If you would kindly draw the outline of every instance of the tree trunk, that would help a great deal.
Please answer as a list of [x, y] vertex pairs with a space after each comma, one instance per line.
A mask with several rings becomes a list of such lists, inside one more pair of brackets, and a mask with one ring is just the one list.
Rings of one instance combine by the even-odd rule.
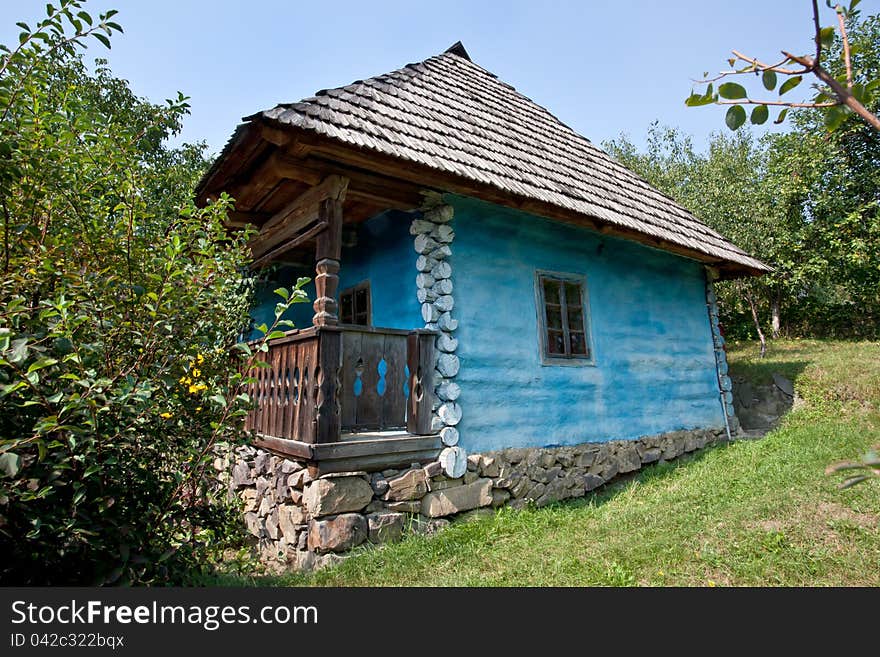
[[750, 308], [752, 316], [757, 332], [761, 345], [760, 357], [764, 359], [766, 351], [766, 342], [764, 334], [761, 328], [755, 303], [751, 293], [746, 292], [745, 296]]
[[771, 296], [771, 335], [772, 339], [777, 339], [780, 334], [781, 321], [780, 314], [781, 316], [780, 307], [780, 297], [779, 293], [773, 293]]

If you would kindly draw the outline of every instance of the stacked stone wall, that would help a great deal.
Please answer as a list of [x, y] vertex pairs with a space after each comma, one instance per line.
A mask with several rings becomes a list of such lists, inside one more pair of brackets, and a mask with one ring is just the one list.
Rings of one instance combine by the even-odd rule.
[[440, 461], [392, 470], [329, 474], [314, 480], [303, 465], [252, 447], [242, 447], [215, 460], [215, 466], [230, 495], [241, 502], [247, 529], [263, 562], [273, 571], [309, 570], [337, 562], [353, 548], [361, 545], [394, 542], [409, 534], [433, 534], [455, 518], [478, 509], [489, 510], [507, 505], [518, 509], [530, 504], [540, 507], [557, 501], [581, 497], [622, 475], [636, 471], [645, 465], [671, 460], [726, 438], [724, 428], [675, 432], [627, 441], [614, 441], [548, 448], [515, 448], [468, 456], [461, 476], [449, 477]]

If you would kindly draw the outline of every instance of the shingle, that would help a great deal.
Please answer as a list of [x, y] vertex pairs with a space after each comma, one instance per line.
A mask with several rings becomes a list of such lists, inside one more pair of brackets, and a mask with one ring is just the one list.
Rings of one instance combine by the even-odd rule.
[[280, 105], [256, 116], [314, 131], [341, 142], [372, 149], [405, 161], [425, 164], [440, 171], [592, 217], [757, 270], [768, 268], [709, 228], [673, 200], [653, 187], [560, 121], [547, 110], [468, 59], [448, 51], [402, 69], [326, 92], [298, 103]]

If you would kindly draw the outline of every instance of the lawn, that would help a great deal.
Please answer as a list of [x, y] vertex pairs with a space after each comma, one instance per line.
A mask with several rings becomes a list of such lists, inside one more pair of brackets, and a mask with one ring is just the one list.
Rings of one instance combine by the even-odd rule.
[[880, 343], [796, 340], [771, 342], [766, 358], [760, 361], [754, 344], [730, 345], [731, 372], [764, 383], [777, 371], [793, 379], [802, 401], [766, 438], [710, 448], [692, 457], [649, 467], [630, 480], [612, 484], [587, 497], [539, 509], [501, 510], [491, 517], [457, 523], [435, 537], [411, 537], [401, 543], [376, 549], [361, 549], [338, 566], [309, 575], [243, 581], [262, 584], [372, 586], [587, 586], [620, 585], [674, 586], [853, 585], [880, 586], [880, 479], [842, 491], [835, 487], [840, 478], [823, 474], [828, 462], [855, 457], [880, 441]]

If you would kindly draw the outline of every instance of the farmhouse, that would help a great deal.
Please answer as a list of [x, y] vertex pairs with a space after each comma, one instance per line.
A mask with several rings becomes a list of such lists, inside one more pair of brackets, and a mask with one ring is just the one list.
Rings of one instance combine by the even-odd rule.
[[759, 275], [768, 269], [525, 96], [472, 61], [460, 42], [445, 52], [400, 69], [246, 117], [198, 188], [204, 204], [226, 191], [237, 200], [230, 226], [253, 224], [260, 230], [251, 243], [255, 267], [266, 267], [270, 280], [253, 314], [258, 324], [272, 316], [272, 289], [308, 275], [314, 307], [293, 309], [297, 329], [271, 343], [268, 368], [255, 370], [257, 407], [247, 420], [263, 453], [251, 450], [233, 478], [233, 487], [246, 488], [259, 476], [296, 475], [289, 491], [275, 485], [272, 503], [253, 510], [249, 526], [257, 536], [287, 546], [323, 551], [340, 551], [395, 522], [374, 517], [414, 513], [433, 519], [473, 507], [532, 499], [543, 503], [584, 493], [619, 473], [702, 446], [737, 430], [712, 284], [714, 280]]

